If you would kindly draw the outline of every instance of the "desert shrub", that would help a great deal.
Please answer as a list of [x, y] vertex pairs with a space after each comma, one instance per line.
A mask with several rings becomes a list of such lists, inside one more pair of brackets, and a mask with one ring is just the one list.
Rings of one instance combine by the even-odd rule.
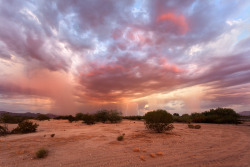
[[116, 138], [118, 139], [116, 140], [120, 141], [124, 140], [125, 133], [124, 133]]
[[108, 119], [110, 122], [111, 123], [116, 123], [121, 122], [122, 118], [121, 113], [120, 113], [115, 110], [111, 110], [109, 111], [109, 115]]
[[78, 121], [85, 119], [84, 118], [84, 114], [82, 113], [77, 113], [75, 116], [75, 120]]
[[99, 111], [95, 114], [97, 122], [98, 121], [99, 122], [106, 123], [109, 119], [109, 115], [110, 115], [108, 110], [101, 110]]
[[19, 123], [25, 120], [30, 119], [33, 117], [21, 116], [16, 116], [6, 113], [2, 113], [4, 114], [1, 114], [0, 118], [0, 122], [5, 123], [15, 123], [13, 124]]
[[177, 116], [175, 115], [173, 116], [174, 122], [179, 122], [190, 123], [192, 121], [191, 116], [187, 114], [183, 114], [182, 116]]
[[235, 124], [240, 123], [239, 118], [240, 118], [239, 114], [236, 113], [233, 109], [227, 108], [218, 108], [214, 109], [210, 109], [210, 111], [206, 111], [201, 114], [205, 116], [205, 118], [204, 122], [207, 123], [217, 123], [222, 124], [226, 123]]
[[7, 128], [5, 127], [0, 125], [0, 136], [3, 136], [8, 134], [9, 132]]
[[39, 149], [36, 153], [36, 158], [43, 158], [47, 156], [48, 154], [48, 150], [43, 148]]
[[188, 124], [188, 128], [189, 128], [193, 129], [194, 127], [194, 125], [190, 124]]
[[70, 114], [67, 118], [70, 123], [71, 123], [76, 120], [75, 119], [72, 115], [71, 116]]
[[199, 125], [195, 125], [194, 128], [196, 129], [200, 129], [202, 127]]
[[53, 134], [49, 135], [53, 138], [55, 135], [56, 134]]
[[201, 113], [193, 113], [192, 112], [191, 117], [192, 122], [199, 123], [205, 122], [206, 118], [206, 116]]
[[96, 121], [95, 116], [95, 115], [86, 114], [83, 119], [84, 123], [87, 123], [85, 124], [90, 125], [95, 124]]
[[140, 120], [144, 119], [144, 116], [124, 116], [123, 119], [134, 120]]
[[45, 120], [50, 120], [50, 116], [49, 118], [48, 116], [43, 114], [39, 114], [35, 119], [40, 121]]
[[35, 125], [33, 122], [29, 121], [24, 121], [20, 123], [19, 123], [17, 127], [11, 131], [13, 132], [11, 133], [30, 133], [35, 132], [37, 128], [39, 125], [35, 123]]
[[118, 136], [117, 139], [118, 141], [122, 141], [124, 138], [124, 136], [122, 135], [120, 136]]
[[59, 116], [54, 118], [54, 119], [59, 120], [67, 120], [71, 123], [76, 120], [75, 117], [71, 116], [73, 115], [68, 115], [66, 116]]
[[180, 115], [178, 113], [174, 113], [173, 116], [175, 116], [179, 117]]
[[100, 110], [102, 111], [98, 111], [95, 115], [96, 119], [96, 121], [106, 123], [106, 122], [115, 123], [121, 122], [122, 118], [121, 113], [120, 113], [115, 110]]
[[159, 133], [170, 130], [174, 128], [172, 124], [171, 124], [173, 121], [172, 115], [164, 110], [158, 110], [154, 111], [146, 113], [144, 118], [145, 120], [145, 124], [147, 129], [153, 130]]

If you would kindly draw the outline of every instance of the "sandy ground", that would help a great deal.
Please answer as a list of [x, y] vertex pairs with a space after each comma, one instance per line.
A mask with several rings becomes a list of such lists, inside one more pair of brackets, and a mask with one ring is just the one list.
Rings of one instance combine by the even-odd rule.
[[[163, 167], [178, 166], [193, 167], [200, 166], [213, 167], [217, 166], [234, 167], [238, 166], [243, 167], [250, 167], [250, 126], [244, 125], [229, 125], [207, 124], [200, 124], [202, 129], [189, 129], [186, 124], [178, 123], [174, 124], [175, 128], [172, 132], [160, 134], [150, 132], [146, 130], [143, 121], [131, 121], [125, 120], [119, 124], [104, 124], [100, 123], [93, 125], [86, 125], [79, 122], [70, 123], [65, 120], [52, 120], [50, 121], [36, 121], [39, 125], [37, 133], [14, 135], [9, 135], [4, 137], [0, 137], [0, 167], [14, 167], [23, 166], [27, 167], [54, 166], [56, 167], [61, 166], [68, 167], [79, 166], [103, 166], [108, 167], [113, 166], [117, 167], [150, 166], [165, 166]], [[49, 153], [47, 157], [43, 159], [34, 159], [35, 152], [42, 147], [48, 149]], [[116, 138], [125, 132], [124, 141], [117, 141]], [[51, 134], [55, 134], [55, 137], [50, 137]]]

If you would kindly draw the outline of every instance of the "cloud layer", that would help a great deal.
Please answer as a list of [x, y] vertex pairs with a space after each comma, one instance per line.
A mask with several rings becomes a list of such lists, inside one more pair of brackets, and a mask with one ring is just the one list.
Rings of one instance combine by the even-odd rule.
[[[163, 1], [159, 0], [151, 1], [143, 0], [114, 1], [77, 0], [71, 1], [55, 0], [53, 1], [27, 1], [23, 2], [13, 1], [0, 1], [0, 95], [1, 110], [24, 110], [36, 112], [52, 112], [61, 113], [90, 112], [105, 107], [115, 108], [122, 111], [136, 114], [140, 111], [164, 108], [173, 112], [194, 112], [216, 107], [231, 107], [239, 111], [249, 109], [250, 93], [250, 65], [250, 47], [249, 43], [250, 35], [249, 28], [250, 24], [248, 11], [250, 7], [248, 2], [235, 1], [229, 3], [225, 1], [202, 1], [196, 0], [178, 1]], [[10, 105], [10, 101], [18, 101], [23, 104], [22, 99], [29, 99], [30, 103], [20, 105]], [[32, 109], [28, 106], [34, 106], [34, 99], [46, 99], [40, 103], [47, 107], [41, 108], [38, 101]]]

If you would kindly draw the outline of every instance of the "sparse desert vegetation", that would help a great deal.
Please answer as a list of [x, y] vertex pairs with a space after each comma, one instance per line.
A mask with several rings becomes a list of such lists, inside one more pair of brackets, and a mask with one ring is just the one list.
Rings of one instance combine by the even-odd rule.
[[201, 127], [201, 125], [198, 125], [188, 124], [188, 128], [195, 129], [200, 129]]
[[45, 158], [48, 154], [48, 150], [43, 148], [39, 149], [36, 153], [36, 158], [40, 158], [38, 159], [42, 158]]
[[[171, 123], [175, 127], [170, 133], [152, 133], [146, 129], [143, 121], [139, 121], [123, 120], [120, 124], [102, 123], [97, 123], [92, 126], [84, 124], [80, 121], [69, 123], [68, 120], [52, 120], [48, 121], [42, 121], [34, 120], [33, 123], [39, 123], [36, 133], [29, 133], [22, 135], [17, 134], [13, 135], [8, 135], [0, 137], [0, 167], [19, 166], [64, 166], [62, 167], [85, 166], [165, 166], [167, 162], [169, 166], [177, 166], [181, 164], [184, 166], [207, 166], [203, 163], [209, 164], [209, 166], [216, 166], [220, 164], [227, 166], [246, 166], [250, 163], [249, 158], [249, 150], [250, 144], [248, 141], [250, 137], [250, 127], [245, 125], [214, 124], [198, 123], [203, 127], [199, 130], [189, 130], [186, 123]], [[40, 148], [49, 148], [49, 154], [45, 159], [37, 160], [33, 157]], [[121, 141], [117, 141], [117, 137], [122, 135], [126, 133], [125, 140]], [[199, 154], [199, 158], [190, 160], [190, 157], [197, 157]], [[56, 137], [51, 138], [51, 134], [56, 134]]]
[[172, 124], [170, 124], [174, 122], [173, 121], [172, 115], [164, 110], [157, 110], [155, 111], [154, 111], [146, 113], [144, 118], [145, 120], [145, 124], [147, 129], [152, 130], [159, 133], [171, 130], [174, 128]]
[[39, 125], [30, 121], [24, 121], [20, 123], [19, 123], [17, 127], [14, 129], [13, 129], [11, 133], [16, 133], [14, 134], [19, 133], [29, 133], [36, 132], [37, 128]]
[[[47, 117], [41, 116], [32, 121], [25, 119], [21, 122], [10, 132], [7, 127], [13, 125], [4, 122], [14, 122], [13, 117], [5, 116], [1, 117], [0, 136], [6, 136], [0, 139], [0, 152], [5, 151], [4, 157], [0, 157], [0, 166], [6, 167], [10, 164], [15, 167], [18, 162], [12, 161], [7, 157], [20, 157], [18, 165], [23, 166], [68, 166], [69, 161], [74, 166], [78, 166], [78, 162], [87, 166], [99, 166], [105, 164], [110, 161], [110, 166], [120, 166], [141, 166], [153, 166], [151, 165], [164, 166], [166, 161], [171, 166], [176, 166], [177, 159], [185, 166], [192, 166], [193, 163], [200, 164], [200, 161], [192, 160], [195, 161], [190, 165], [190, 161], [179, 150], [183, 150], [190, 156], [197, 156], [196, 152], [190, 152], [187, 145], [193, 144], [197, 152], [204, 152], [202, 157], [210, 157], [203, 160], [216, 167], [218, 157], [222, 163], [238, 165], [239, 161], [232, 159], [224, 161], [228, 157], [243, 157], [242, 164], [250, 163], [246, 155], [249, 151], [244, 148], [250, 147], [248, 140], [250, 136], [249, 126], [241, 125], [222, 125], [222, 123], [233, 123], [238, 122], [234, 118], [238, 118], [232, 110], [222, 109], [220, 108], [199, 114], [195, 113], [189, 115], [185, 114], [181, 116], [177, 113], [172, 115], [164, 110], [158, 110], [149, 112], [143, 116], [133, 116], [127, 117], [121, 122], [122, 118], [121, 114], [114, 110], [103, 110], [99, 111], [94, 114], [88, 114], [78, 113], [74, 116], [63, 116], [47, 121]], [[35, 159], [45, 158], [48, 154], [48, 150], [39, 148], [50, 148], [51, 150], [46, 160], [36, 161], [31, 158], [35, 155]], [[224, 147], [241, 148], [237, 151], [228, 153]], [[210, 121], [210, 123], [221, 123], [219, 124], [206, 124], [199, 122], [206, 122], [212, 115], [216, 121]], [[218, 156], [214, 149], [219, 150], [220, 148], [226, 151]], [[223, 118], [223, 113], [231, 116], [219, 121], [219, 118]], [[176, 118], [180, 120], [186, 123], [173, 123]], [[201, 129], [199, 130], [190, 130], [187, 134], [187, 127], [193, 129]], [[70, 152], [65, 158], [60, 156]], [[220, 146], [216, 145], [217, 142], [224, 143]], [[109, 161], [110, 157], [115, 157], [115, 160]], [[8, 150], [10, 145], [14, 151]], [[160, 133], [171, 130], [173, 130], [167, 133]], [[20, 133], [27, 133], [24, 135], [18, 135]], [[126, 132], [126, 140], [123, 139]], [[159, 132], [157, 133], [151, 133], [150, 131]], [[5, 135], [7, 134], [16, 134], [16, 135]], [[234, 141], [235, 137], [239, 140]], [[57, 138], [54, 138], [56, 132]], [[102, 150], [97, 153], [96, 150]], [[79, 155], [85, 155], [84, 158]], [[103, 162], [102, 158], [106, 159]]]
[[199, 123], [207, 123], [226, 124], [239, 124], [240, 122], [240, 117], [233, 109], [229, 108], [218, 108], [214, 109], [210, 109], [209, 111], [207, 111], [200, 113], [192, 113], [191, 115], [187, 114], [183, 114], [182, 116], [179, 116], [179, 114], [174, 114], [173, 117], [175, 122], [179, 122], [192, 123], [190, 122]]

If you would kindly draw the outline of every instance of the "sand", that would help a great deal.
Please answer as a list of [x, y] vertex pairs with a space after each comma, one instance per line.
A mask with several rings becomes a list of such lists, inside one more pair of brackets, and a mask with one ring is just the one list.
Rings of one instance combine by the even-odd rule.
[[[178, 123], [174, 123], [175, 128], [172, 132], [159, 134], [146, 131], [143, 121], [133, 121], [125, 120], [118, 124], [104, 124], [100, 123], [93, 125], [86, 125], [79, 122], [70, 123], [65, 120], [52, 120], [50, 121], [34, 121], [40, 125], [36, 133], [8, 135], [4, 137], [0, 137], [0, 167], [30, 167], [53, 166], [57, 167], [62, 166], [66, 167], [85, 166], [123, 167], [144, 166], [152, 167], [155, 166], [163, 166], [172, 167], [170, 166], [200, 167], [204, 166], [208, 167], [223, 166], [227, 167], [232, 166], [236, 166], [245, 167], [250, 166], [250, 126], [244, 125], [229, 125], [207, 124], [200, 124], [202, 129], [189, 129], [186, 124]], [[35, 152], [40, 148], [46, 148], [49, 152], [47, 157], [43, 159], [34, 159]], [[117, 137], [125, 132], [124, 141], [116, 141]], [[56, 134], [53, 138], [49, 135]]]

